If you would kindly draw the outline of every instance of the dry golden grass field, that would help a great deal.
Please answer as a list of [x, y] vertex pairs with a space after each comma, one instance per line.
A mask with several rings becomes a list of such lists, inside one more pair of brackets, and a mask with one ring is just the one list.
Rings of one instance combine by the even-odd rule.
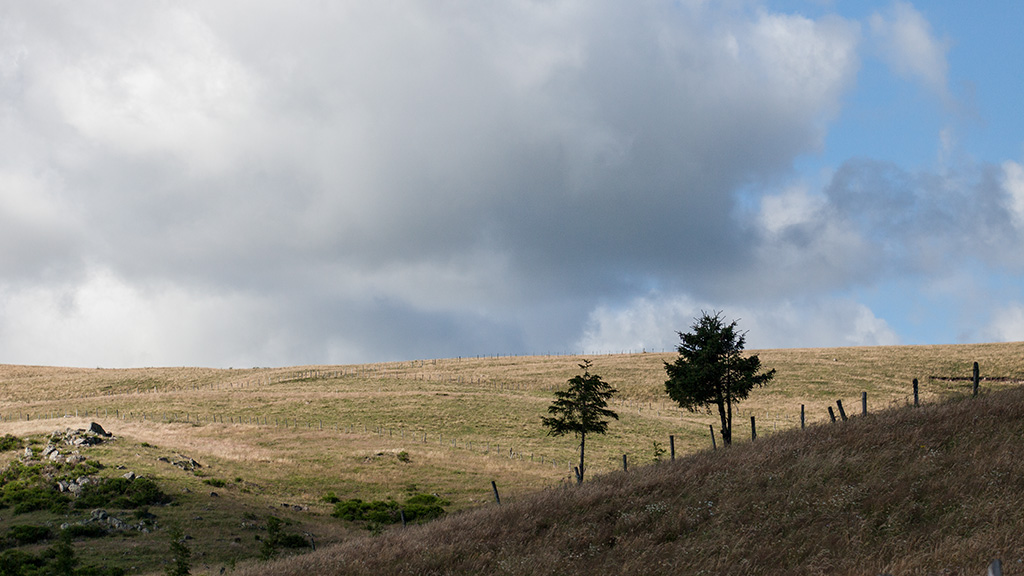
[[[118, 440], [81, 450], [107, 466], [99, 474], [114, 477], [129, 471], [155, 479], [174, 499], [173, 504], [152, 509], [160, 529], [147, 534], [75, 542], [75, 548], [86, 561], [102, 558], [130, 573], [158, 573], [169, 558], [167, 529], [179, 528], [190, 536], [194, 574], [215, 573], [257, 556], [269, 515], [282, 518], [288, 531], [309, 536], [321, 547], [367, 534], [365, 528], [331, 517], [325, 494], [368, 500], [401, 499], [412, 493], [437, 494], [449, 502], [449, 512], [491, 505], [491, 481], [497, 482], [504, 504], [568, 483], [576, 453], [573, 438], [549, 438], [539, 423], [556, 389], [577, 373], [583, 357], [546, 356], [422, 360], [365, 365], [238, 369], [168, 368], [121, 369], [0, 366], [0, 433], [23, 437], [40, 449], [53, 430], [85, 427], [97, 421]], [[984, 394], [1024, 382], [1024, 343], [1003, 344], [750, 351], [779, 373], [770, 387], [754, 391], [737, 413], [734, 436], [739, 443], [750, 440], [750, 416], [756, 416], [759, 439], [799, 426], [800, 408], [804, 404], [809, 425], [828, 420], [827, 408], [840, 399], [849, 414], [859, 414], [862, 391], [868, 394], [868, 411], [874, 413], [911, 403], [911, 381], [917, 377], [923, 404], [970, 394], [971, 363], [980, 362]], [[710, 448], [709, 423], [718, 428], [717, 416], [678, 410], [664, 394], [664, 364], [676, 355], [647, 353], [590, 357], [592, 370], [619, 390], [611, 407], [621, 415], [605, 435], [588, 442], [588, 477], [615, 472], [627, 453], [632, 468], [653, 462], [656, 442], [666, 450], [672, 435], [679, 457]], [[16, 524], [65, 521], [38, 511], [18, 516], [0, 509], [0, 531]], [[188, 457], [202, 466], [188, 472], [166, 462]], [[12, 451], [1, 456], [6, 463], [19, 457]]]

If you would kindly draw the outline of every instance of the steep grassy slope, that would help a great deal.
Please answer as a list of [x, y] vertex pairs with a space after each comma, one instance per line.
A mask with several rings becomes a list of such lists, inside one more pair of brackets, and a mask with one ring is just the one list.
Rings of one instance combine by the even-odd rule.
[[465, 512], [425, 526], [355, 540], [313, 554], [239, 571], [239, 575], [381, 574], [587, 574], [983, 574], [991, 558], [1002, 558], [1008, 574], [1019, 571], [1024, 555], [1024, 390], [1017, 388], [971, 398], [966, 396], [918, 408], [904, 407], [835, 424], [819, 424], [805, 431], [793, 430], [727, 450], [707, 451], [668, 463], [604, 475], [580, 488], [550, 489], [511, 504]]

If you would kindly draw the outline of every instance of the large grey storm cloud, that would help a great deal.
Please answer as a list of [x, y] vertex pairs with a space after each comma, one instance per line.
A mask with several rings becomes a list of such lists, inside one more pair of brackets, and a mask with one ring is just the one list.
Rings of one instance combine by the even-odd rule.
[[[930, 222], [955, 227], [960, 203], [1017, 235], [1022, 223], [1005, 216], [1012, 166], [971, 167], [961, 190], [985, 190], [991, 206], [963, 202], [944, 175], [905, 174], [872, 160], [845, 164], [821, 193], [787, 189], [795, 157], [818, 151], [859, 69], [862, 26], [835, 16], [812, 20], [739, 3], [669, 2], [450, 2], [144, 3], [111, 1], [88, 7], [45, 2], [5, 4], [0, 47], [0, 348], [4, 362], [115, 365], [163, 364], [262, 365], [666, 346], [702, 306], [742, 311], [767, 345], [894, 342], [897, 338], [880, 318], [842, 294], [842, 288], [912, 268], [922, 275], [936, 254], [990, 240], [973, 235], [965, 242], [914, 229]], [[920, 191], [947, 190], [940, 198]]]

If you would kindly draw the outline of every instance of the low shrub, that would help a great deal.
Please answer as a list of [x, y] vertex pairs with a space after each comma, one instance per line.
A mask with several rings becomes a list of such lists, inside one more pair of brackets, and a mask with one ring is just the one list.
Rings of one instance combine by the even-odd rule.
[[50, 527], [29, 525], [12, 525], [3, 537], [3, 543], [5, 548], [33, 544], [49, 539], [53, 537], [53, 533]]
[[5, 507], [10, 507], [15, 515], [23, 514], [39, 510], [44, 510], [59, 514], [65, 511], [70, 500], [68, 496], [53, 489], [35, 484], [16, 483], [4, 486], [0, 498], [0, 502]]
[[148, 505], [165, 504], [171, 502], [171, 497], [160, 490], [155, 482], [147, 478], [137, 478], [130, 480], [123, 478], [116, 478], [85, 486], [80, 496], [74, 502], [75, 508], [81, 509], [105, 507], [123, 509], [133, 509]]
[[108, 532], [102, 525], [96, 524], [73, 524], [65, 528], [63, 532], [70, 538], [98, 538], [106, 536]]
[[351, 521], [357, 521], [374, 522], [386, 524], [394, 523], [400, 520], [398, 503], [392, 500], [365, 502], [360, 499], [351, 499], [337, 502], [332, 516]]
[[451, 503], [442, 499], [438, 496], [430, 494], [417, 494], [407, 499], [403, 507], [404, 512], [407, 522], [424, 522], [438, 518], [445, 514], [444, 507]]
[[260, 559], [265, 560], [270, 560], [277, 556], [279, 548], [286, 548], [293, 549], [310, 547], [309, 543], [302, 535], [291, 533], [285, 533], [283, 529], [285, 523], [280, 519], [271, 515], [267, 520], [267, 533], [265, 538], [256, 537], [260, 542]]
[[0, 452], [4, 452], [23, 448], [23, 441], [19, 438], [10, 434], [6, 434], [2, 437], [0, 437]]
[[426, 494], [417, 494], [409, 497], [402, 505], [393, 500], [365, 502], [359, 499], [340, 500], [336, 502], [332, 516], [345, 520], [381, 524], [393, 524], [401, 521], [403, 514], [407, 522], [425, 522], [442, 516], [445, 512], [444, 507], [451, 504], [436, 495]]

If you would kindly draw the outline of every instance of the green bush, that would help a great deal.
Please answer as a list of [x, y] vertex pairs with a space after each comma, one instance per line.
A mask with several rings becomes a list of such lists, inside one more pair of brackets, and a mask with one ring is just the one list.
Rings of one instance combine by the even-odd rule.
[[392, 500], [365, 502], [360, 499], [351, 499], [337, 502], [332, 516], [351, 521], [362, 521], [384, 523], [389, 524], [398, 521], [398, 504]]
[[0, 554], [0, 575], [4, 576], [27, 575], [41, 575], [58, 574], [62, 576], [124, 576], [125, 570], [118, 568], [112, 568], [81, 564], [67, 538], [63, 535], [61, 540], [54, 545], [38, 554], [33, 554], [17, 549], [6, 550]]
[[23, 441], [19, 438], [10, 434], [6, 434], [2, 437], [0, 437], [0, 452], [4, 452], [23, 448]]
[[53, 537], [53, 533], [51, 529], [44, 526], [22, 525], [13, 525], [8, 530], [3, 539], [5, 547], [10, 547], [34, 544]]
[[51, 488], [38, 485], [29, 485], [18, 483], [5, 486], [0, 501], [6, 506], [11, 507], [15, 515], [23, 514], [39, 510], [45, 510], [55, 513], [61, 513], [65, 511], [70, 497]]
[[70, 538], [97, 538], [106, 536], [108, 532], [104, 527], [98, 524], [74, 524], [67, 527], [63, 532]]
[[218, 488], [222, 488], [226, 486], [227, 482], [221, 479], [211, 478], [203, 480], [203, 483]]
[[170, 503], [171, 497], [161, 491], [153, 480], [146, 478], [137, 478], [130, 480], [123, 478], [114, 478], [95, 484], [90, 484], [84, 487], [82, 493], [75, 501], [74, 506], [79, 509], [105, 507], [123, 509], [132, 509], [149, 505]]
[[427, 494], [418, 494], [407, 499], [403, 508], [407, 522], [424, 522], [435, 519], [444, 515], [445, 511], [443, 507], [451, 503], [435, 495]]
[[260, 541], [260, 559], [266, 561], [276, 557], [279, 548], [288, 548], [292, 549], [309, 547], [309, 544], [303, 536], [296, 534], [285, 533], [283, 529], [284, 521], [271, 515], [267, 520], [267, 533], [266, 537], [261, 539], [257, 536]]
[[425, 522], [442, 516], [445, 512], [443, 507], [450, 503], [437, 496], [428, 494], [418, 494], [408, 498], [402, 506], [393, 500], [365, 502], [359, 499], [353, 499], [336, 502], [332, 516], [346, 520], [382, 524], [393, 524], [401, 521], [403, 513], [407, 522]]

